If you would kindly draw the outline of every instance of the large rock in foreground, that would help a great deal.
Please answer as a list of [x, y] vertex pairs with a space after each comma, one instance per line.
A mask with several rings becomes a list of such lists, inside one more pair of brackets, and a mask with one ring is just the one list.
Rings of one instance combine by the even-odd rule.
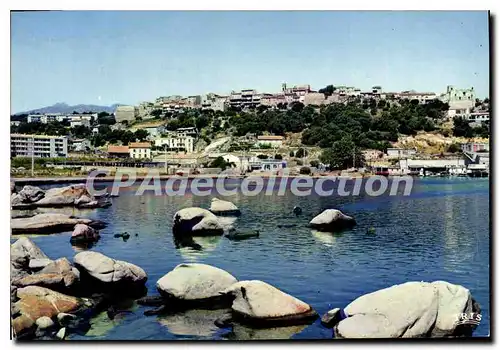
[[98, 252], [90, 251], [84, 251], [75, 255], [74, 262], [81, 272], [81, 278], [82, 284], [89, 284], [92, 286], [86, 286], [91, 289], [94, 287], [98, 289], [114, 289], [125, 294], [129, 293], [135, 293], [138, 291], [142, 291], [147, 280], [147, 274], [143, 269], [133, 264], [123, 261], [110, 258]]
[[479, 305], [472, 299], [470, 291], [459, 285], [454, 285], [440, 280], [432, 283], [422, 282], [409, 282], [384, 289], [362, 296], [352, 302], [344, 309], [334, 309], [329, 314], [324, 316], [323, 323], [330, 322], [330, 326], [334, 325], [335, 336], [342, 338], [409, 338], [463, 336], [471, 336], [476, 326], [470, 323], [466, 324], [457, 323], [459, 316], [463, 313], [480, 313]]
[[85, 224], [95, 228], [101, 228], [105, 226], [105, 224], [101, 222], [82, 218], [77, 218], [62, 214], [50, 213], [46, 213], [42, 214], [38, 214], [27, 218], [19, 218], [11, 219], [11, 228], [13, 234], [28, 233], [55, 233], [73, 230], [74, 226], [78, 224]]
[[20, 316], [16, 317], [12, 322], [15, 336], [19, 337], [26, 333], [31, 331], [37, 319], [46, 316], [50, 318], [55, 318], [58, 314], [62, 312], [66, 313], [75, 311], [83, 305], [83, 301], [81, 299], [56, 292], [46, 288], [35, 286], [29, 286], [17, 290], [17, 296], [19, 300], [15, 302], [15, 306], [20, 312]]
[[237, 216], [241, 215], [241, 213], [237, 206], [232, 203], [232, 202], [221, 200], [217, 198], [213, 198], [211, 202], [210, 211], [211, 212], [216, 215], [225, 216]]
[[156, 285], [159, 292], [165, 299], [174, 301], [183, 307], [187, 308], [199, 306], [212, 306], [215, 308], [219, 306], [230, 306], [230, 299], [225, 296], [221, 296], [221, 292], [233, 284], [237, 282], [236, 278], [227, 272], [211, 265], [193, 263], [191, 264], [182, 264], [178, 265], [171, 271], [158, 280]]
[[333, 232], [352, 227], [356, 225], [355, 219], [350, 216], [343, 214], [340, 210], [334, 209], [327, 209], [312, 219], [309, 224], [312, 228], [322, 231]]
[[224, 231], [222, 226], [215, 215], [208, 210], [196, 207], [182, 209], [175, 213], [173, 220], [173, 231], [175, 235], [194, 235], [192, 236], [222, 235]]
[[255, 280], [249, 281], [241, 281], [234, 284], [222, 293], [228, 295], [234, 299], [231, 307], [234, 318], [242, 323], [246, 323], [258, 327], [287, 326], [312, 323], [317, 317], [317, 313], [313, 310], [311, 306], [296, 298], [262, 281]]

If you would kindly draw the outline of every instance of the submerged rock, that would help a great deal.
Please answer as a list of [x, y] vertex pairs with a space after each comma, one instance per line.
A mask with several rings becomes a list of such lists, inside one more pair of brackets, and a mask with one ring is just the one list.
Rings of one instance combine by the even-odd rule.
[[343, 229], [353, 227], [356, 223], [354, 219], [350, 216], [346, 215], [339, 210], [335, 209], [327, 209], [320, 214], [313, 218], [309, 223], [310, 227], [317, 229], [319, 231], [335, 232]]
[[221, 200], [217, 198], [213, 198], [211, 202], [210, 211], [211, 212], [216, 215], [225, 216], [237, 216], [241, 215], [241, 212], [236, 205], [235, 206], [232, 202], [228, 201]]
[[199, 306], [216, 308], [220, 306], [229, 306], [230, 300], [225, 296], [221, 296], [221, 292], [226, 289], [237, 281], [235, 277], [223, 270], [213, 266], [204, 264], [193, 263], [191, 264], [182, 264], [178, 265], [171, 271], [158, 280], [156, 285], [159, 292], [166, 300], [173, 301], [172, 305], [181, 308], [190, 308]]
[[174, 235], [198, 235], [202, 236], [207, 235], [222, 235], [224, 230], [222, 226], [215, 215], [208, 210], [196, 207], [182, 209], [175, 213], [173, 220], [173, 229]]
[[297, 216], [301, 214], [302, 214], [302, 209], [298, 206], [294, 206], [293, 211], [293, 213]]
[[77, 218], [63, 214], [51, 213], [41, 213], [28, 218], [21, 218], [11, 219], [11, 229], [13, 234], [30, 233], [55, 233], [73, 230], [74, 226], [78, 224], [85, 224], [95, 228], [102, 228], [106, 226], [103, 222], [82, 218]]
[[317, 318], [317, 313], [313, 310], [311, 306], [292, 296], [262, 281], [255, 280], [249, 281], [241, 281], [234, 284], [224, 291], [223, 294], [231, 296], [233, 300], [231, 308], [235, 319], [242, 323], [248, 324], [258, 327], [287, 326], [303, 324], [309, 324]]
[[77, 224], [74, 228], [71, 239], [69, 240], [73, 243], [88, 242], [93, 242], [97, 241], [100, 237], [98, 231], [87, 225], [83, 224]]
[[334, 326], [335, 336], [342, 338], [409, 338], [463, 336], [471, 336], [476, 324], [457, 324], [459, 315], [463, 313], [480, 313], [479, 307], [467, 289], [459, 285], [455, 285], [442, 281], [437, 281], [432, 283], [422, 282], [409, 282], [397, 285], [364, 295], [355, 300], [342, 310], [337, 308], [325, 315], [323, 324], [330, 327]]
[[233, 230], [226, 234], [225, 237], [231, 240], [243, 240], [253, 238], [258, 238], [260, 234], [258, 230], [240, 231]]
[[110, 258], [101, 253], [90, 251], [84, 251], [75, 255], [74, 260], [75, 265], [79, 268], [82, 273], [81, 277], [82, 281], [85, 279], [91, 284], [96, 284], [96, 288], [117, 288], [124, 293], [137, 291], [137, 289], [142, 289], [147, 280], [147, 274], [143, 269], [133, 264], [123, 261]]
[[191, 309], [183, 312], [159, 316], [157, 321], [162, 325], [167, 327], [169, 332], [176, 335], [187, 336], [207, 337], [211, 337], [220, 329], [213, 323], [219, 318], [228, 311], [222, 309], [214, 310]]

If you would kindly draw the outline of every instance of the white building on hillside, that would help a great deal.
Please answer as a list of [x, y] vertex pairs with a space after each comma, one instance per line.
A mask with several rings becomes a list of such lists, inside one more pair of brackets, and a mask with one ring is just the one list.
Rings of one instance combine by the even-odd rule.
[[272, 148], [279, 148], [283, 143], [285, 139], [283, 136], [267, 135], [269, 136], [267, 136], [262, 135], [257, 137], [257, 141], [256, 145], [259, 146], [269, 146]]
[[139, 159], [150, 159], [151, 157], [151, 144], [148, 142], [133, 142], [128, 145], [129, 150], [130, 158]]
[[156, 147], [166, 147], [170, 150], [184, 151], [188, 153], [193, 153], [194, 147], [195, 138], [188, 136], [170, 136], [166, 137], [156, 138], [154, 142]]

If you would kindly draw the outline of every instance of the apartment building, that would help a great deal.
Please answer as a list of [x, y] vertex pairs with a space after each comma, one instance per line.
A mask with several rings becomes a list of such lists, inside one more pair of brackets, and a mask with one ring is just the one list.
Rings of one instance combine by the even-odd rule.
[[204, 109], [211, 109], [215, 111], [223, 111], [227, 110], [228, 96], [223, 96], [212, 93], [207, 93], [209, 94], [202, 95], [201, 98], [201, 108]]
[[38, 158], [59, 157], [67, 157], [68, 153], [68, 141], [67, 137], [63, 136], [34, 135], [20, 134], [11, 134], [11, 156], [16, 157], [29, 157], [33, 156]]
[[171, 135], [167, 137], [156, 138], [154, 142], [156, 147], [164, 147], [166, 146], [169, 150], [184, 151], [188, 153], [193, 153], [194, 147], [195, 138], [191, 136], [179, 136]]
[[59, 113], [50, 114], [48, 113], [46, 114], [36, 114], [28, 115], [27, 120], [28, 123], [39, 123], [46, 124], [52, 122], [60, 121], [65, 120], [66, 116]]
[[[71, 122], [86, 121], [90, 123], [91, 119], [97, 120], [97, 113], [89, 114], [91, 113], [82, 114], [84, 113], [72, 114], [50, 113], [44, 114], [38, 114], [28, 115], [27, 120], [28, 123], [41, 123], [45, 124], [53, 122], [58, 122], [67, 121]], [[78, 123], [74, 125], [79, 125]]]
[[130, 158], [139, 159], [150, 159], [151, 157], [151, 143], [147, 142], [133, 142], [128, 145]]
[[232, 91], [229, 97], [229, 103], [231, 107], [248, 108], [257, 107], [260, 103], [262, 95], [253, 89], [245, 89], [238, 92]]

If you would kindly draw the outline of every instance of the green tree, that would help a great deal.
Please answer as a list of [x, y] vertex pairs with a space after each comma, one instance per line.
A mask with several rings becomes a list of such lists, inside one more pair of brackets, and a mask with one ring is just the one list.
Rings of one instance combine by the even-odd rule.
[[[334, 142], [332, 148], [324, 151], [320, 157], [320, 160], [325, 164], [329, 164], [331, 169], [345, 169], [351, 167], [361, 166], [363, 163], [363, 157], [359, 149], [352, 140], [351, 137], [347, 136], [338, 141]], [[353, 159], [354, 157], [355, 164], [353, 164]]]
[[143, 141], [147, 140], [149, 133], [144, 129], [139, 129], [135, 131], [134, 135], [136, 140]]
[[473, 130], [472, 129], [469, 124], [469, 123], [465, 118], [461, 117], [455, 117], [453, 120], [454, 125], [453, 128], [453, 135], [457, 137], [465, 137], [470, 138], [474, 136]]
[[307, 150], [306, 150], [303, 148], [299, 148], [296, 153], [295, 156], [295, 157], [300, 158], [307, 156], [308, 154]]

